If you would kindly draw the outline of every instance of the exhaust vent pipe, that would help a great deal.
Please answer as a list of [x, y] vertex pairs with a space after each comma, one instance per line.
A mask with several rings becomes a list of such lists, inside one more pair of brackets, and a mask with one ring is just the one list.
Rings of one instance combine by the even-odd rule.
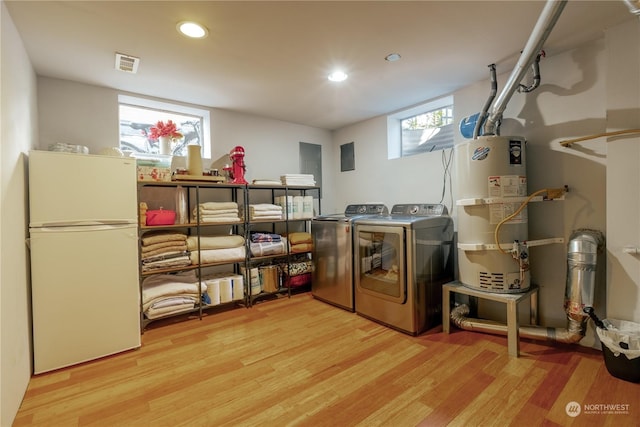
[[[519, 328], [519, 335], [524, 338], [547, 341], [567, 343], [578, 343], [585, 335], [589, 315], [584, 312], [584, 307], [593, 307], [595, 288], [597, 259], [604, 246], [604, 237], [602, 233], [595, 230], [581, 229], [573, 232], [568, 243], [567, 272], [564, 306], [568, 321], [567, 328], [549, 328], [537, 326], [523, 326]], [[488, 320], [468, 318], [469, 307], [464, 304], [454, 308], [451, 312], [451, 319], [454, 324], [461, 329], [507, 336], [507, 326], [498, 322]]]
[[535, 61], [538, 54], [542, 49], [544, 43], [548, 37], [556, 23], [566, 4], [567, 0], [558, 1], [548, 0], [523, 50], [521, 55], [504, 88], [495, 100], [495, 104], [484, 125], [482, 135], [499, 135], [499, 128], [503, 113], [514, 92], [520, 87], [520, 83], [530, 67]]
[[635, 15], [640, 17], [640, 0], [623, 0], [624, 2], [627, 6], [630, 12], [631, 13]]

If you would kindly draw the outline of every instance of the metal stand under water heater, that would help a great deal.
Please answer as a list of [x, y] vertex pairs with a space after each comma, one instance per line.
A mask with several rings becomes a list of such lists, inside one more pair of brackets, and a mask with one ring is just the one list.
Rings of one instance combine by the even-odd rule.
[[[527, 207], [523, 208], [517, 215], [505, 222], [502, 221], [518, 210], [527, 194], [526, 158], [525, 139], [521, 137], [491, 136], [482, 136], [455, 147], [456, 179], [460, 198], [457, 202], [458, 210], [458, 242], [459, 280], [466, 286], [487, 292], [506, 293], [524, 292], [530, 288], [530, 275], [528, 269], [528, 253], [525, 243], [528, 237]], [[500, 243], [496, 243], [496, 228], [500, 225]], [[517, 256], [505, 256], [505, 247], [512, 254]]]

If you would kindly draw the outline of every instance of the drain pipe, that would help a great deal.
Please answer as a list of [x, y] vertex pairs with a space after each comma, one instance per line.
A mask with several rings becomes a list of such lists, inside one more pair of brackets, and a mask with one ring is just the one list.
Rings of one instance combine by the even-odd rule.
[[520, 93], [527, 93], [532, 91], [539, 87], [541, 80], [539, 65], [540, 58], [546, 56], [543, 49], [536, 57], [535, 61], [532, 65], [532, 71], [533, 81], [531, 85], [527, 86], [520, 84], [517, 90]]
[[548, 0], [545, 5], [543, 10], [518, 61], [507, 82], [504, 88], [498, 96], [491, 113], [487, 119], [482, 132], [483, 135], [499, 135], [499, 128], [503, 113], [514, 92], [519, 88], [520, 83], [529, 68], [535, 60], [536, 56], [542, 49], [543, 44], [546, 40], [564, 8], [568, 0], [556, 1], [552, 0]]
[[473, 139], [477, 139], [479, 135], [481, 127], [488, 114], [488, 111], [497, 93], [497, 85], [496, 68], [495, 64], [489, 64], [490, 74], [490, 79], [491, 87], [490, 94], [484, 105], [482, 110], [476, 122], [473, 133]]
[[[604, 245], [604, 237], [601, 232], [595, 230], [581, 229], [573, 232], [568, 243], [567, 272], [564, 307], [567, 317], [568, 323], [566, 328], [554, 328], [535, 326], [523, 326], [519, 328], [519, 337], [540, 340], [567, 343], [577, 343], [585, 336], [589, 315], [584, 312], [584, 307], [593, 307], [595, 287], [597, 257]], [[501, 323], [488, 320], [468, 318], [470, 310], [467, 304], [462, 304], [451, 311], [452, 322], [461, 329], [507, 336], [507, 326]]]

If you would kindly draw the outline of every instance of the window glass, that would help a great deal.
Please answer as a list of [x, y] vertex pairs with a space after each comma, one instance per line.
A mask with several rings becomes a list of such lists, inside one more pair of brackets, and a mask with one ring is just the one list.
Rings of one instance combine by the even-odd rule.
[[171, 149], [171, 154], [177, 156], [187, 156], [187, 145], [199, 145], [204, 148], [202, 152], [204, 157], [209, 157], [211, 149], [208, 141], [208, 132], [203, 131], [208, 127], [209, 118], [208, 111], [182, 107], [178, 105], [174, 105], [133, 98], [121, 95], [119, 105], [119, 119], [120, 149], [126, 152], [156, 154], [160, 153], [160, 146], [159, 141], [150, 139], [150, 129], [160, 121], [166, 122], [171, 119], [176, 124], [177, 129], [184, 137], [174, 140]]
[[454, 101], [453, 96], [446, 96], [387, 115], [387, 129], [388, 159], [394, 159], [429, 152], [452, 148], [454, 144]]
[[453, 146], [453, 106], [450, 105], [418, 114], [401, 120], [402, 142], [401, 156], [404, 157], [420, 153], [445, 149]]

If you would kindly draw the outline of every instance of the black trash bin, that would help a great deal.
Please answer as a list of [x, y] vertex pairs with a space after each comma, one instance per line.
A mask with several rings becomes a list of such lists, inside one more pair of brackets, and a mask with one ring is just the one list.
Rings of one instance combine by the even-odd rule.
[[601, 342], [605, 365], [609, 373], [615, 377], [627, 381], [636, 383], [640, 382], [640, 324], [632, 322], [613, 319], [608, 319], [603, 321], [603, 327], [597, 327], [596, 331]]

